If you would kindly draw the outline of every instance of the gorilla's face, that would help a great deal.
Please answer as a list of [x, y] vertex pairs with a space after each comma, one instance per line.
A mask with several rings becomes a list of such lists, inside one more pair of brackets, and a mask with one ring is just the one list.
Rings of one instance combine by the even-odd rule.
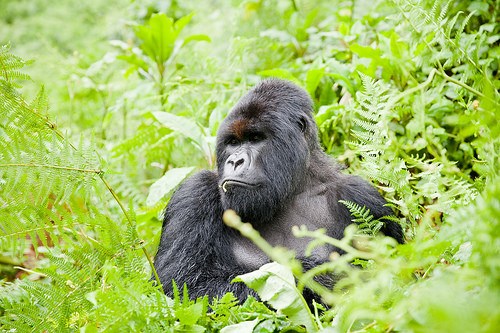
[[234, 209], [245, 221], [257, 224], [271, 219], [303, 183], [309, 159], [309, 145], [305, 127], [315, 126], [309, 108], [303, 108], [283, 99], [283, 91], [279, 95], [281, 100], [276, 100], [272, 92], [272, 81], [267, 81], [269, 87], [258, 86], [240, 101], [220, 126], [217, 138], [217, 160], [221, 198], [224, 209]]

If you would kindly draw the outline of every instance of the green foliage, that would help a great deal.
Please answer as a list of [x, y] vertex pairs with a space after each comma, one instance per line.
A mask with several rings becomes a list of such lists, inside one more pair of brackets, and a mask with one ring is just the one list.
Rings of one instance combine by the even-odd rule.
[[[499, 1], [440, 1], [378, 0], [339, 1], [277, 0], [234, 2], [173, 2], [111, 0], [107, 2], [68, 0], [56, 8], [49, 0], [0, 2], [0, 27], [5, 33], [0, 52], [0, 330], [23, 332], [109, 331], [126, 332], [405, 332], [452, 331], [495, 332], [500, 324], [500, 252], [500, 146]], [[251, 297], [240, 305], [231, 293], [217, 299], [189, 300], [187, 287], [170, 300], [152, 281], [151, 254], [155, 251], [161, 227], [161, 214], [174, 188], [194, 170], [215, 167], [214, 146], [218, 125], [239, 97], [260, 78], [270, 76], [288, 78], [305, 88], [313, 96], [322, 145], [352, 171], [375, 183], [396, 214], [391, 219], [404, 226], [408, 243], [400, 246], [387, 237], [373, 237], [382, 226], [365, 207], [344, 201], [356, 220], [341, 240], [331, 239], [321, 230], [294, 229], [294, 235], [312, 240], [307, 251], [327, 242], [345, 253], [305, 273], [287, 249], [273, 248], [254, 232], [245, 233], [276, 263], [239, 277], [256, 291], [269, 307]], [[318, 304], [312, 314], [299, 293], [305, 286], [320, 294], [329, 308], [321, 311]], [[331, 290], [317, 283], [315, 276], [331, 272], [339, 279]], [[35, 58], [36, 64], [22, 59], [18, 54]]]
[[249, 287], [256, 291], [262, 300], [266, 302], [274, 308], [287, 316], [292, 324], [299, 326], [303, 325], [308, 332], [316, 332], [318, 329], [313, 317], [310, 312], [307, 304], [302, 296], [301, 292], [295, 287], [295, 280], [291, 271], [285, 267], [275, 263], [270, 263], [262, 266], [259, 270], [239, 276], [232, 282], [243, 282]]
[[[197, 35], [192, 35], [180, 41], [178, 39], [180, 33], [192, 18], [192, 15], [188, 15], [181, 18], [175, 22], [172, 18], [167, 17], [164, 13], [158, 13], [151, 16], [146, 25], [136, 25], [134, 31], [136, 36], [140, 42], [139, 49], [143, 53], [138, 53], [137, 50], [132, 49], [125, 55], [117, 57], [126, 61], [132, 66], [130, 70], [137, 71], [158, 81], [160, 92], [162, 92], [166, 71], [172, 65], [175, 58], [181, 47], [192, 41], [210, 41], [209, 37], [201, 34]], [[151, 61], [154, 67], [147, 62]]]

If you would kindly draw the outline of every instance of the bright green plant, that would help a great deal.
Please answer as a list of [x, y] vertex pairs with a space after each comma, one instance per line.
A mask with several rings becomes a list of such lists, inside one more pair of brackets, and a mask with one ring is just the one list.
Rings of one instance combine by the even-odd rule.
[[118, 57], [131, 65], [129, 72], [136, 71], [147, 79], [155, 83], [162, 105], [166, 104], [168, 95], [165, 90], [167, 78], [175, 73], [177, 69], [175, 61], [177, 55], [181, 48], [190, 42], [195, 41], [210, 41], [209, 37], [203, 34], [192, 35], [180, 40], [179, 35], [192, 18], [192, 14], [183, 17], [176, 21], [162, 13], [157, 14], [153, 14], [145, 25], [139, 25], [135, 26], [134, 31], [139, 43], [138, 49], [132, 48], [128, 50], [127, 54]]

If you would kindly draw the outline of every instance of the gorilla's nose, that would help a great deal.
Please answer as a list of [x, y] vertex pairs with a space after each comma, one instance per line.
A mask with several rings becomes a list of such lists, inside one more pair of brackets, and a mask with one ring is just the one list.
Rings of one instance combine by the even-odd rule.
[[240, 165], [244, 164], [245, 161], [244, 158], [240, 158], [234, 161], [228, 161], [229, 164], [233, 165], [235, 171]]
[[[246, 169], [249, 163], [249, 158], [248, 154], [244, 153], [237, 153], [233, 154], [227, 159], [225, 168], [225, 172], [228, 172], [231, 174], [236, 174], [240, 173]], [[227, 175], [226, 173], [224, 174]]]

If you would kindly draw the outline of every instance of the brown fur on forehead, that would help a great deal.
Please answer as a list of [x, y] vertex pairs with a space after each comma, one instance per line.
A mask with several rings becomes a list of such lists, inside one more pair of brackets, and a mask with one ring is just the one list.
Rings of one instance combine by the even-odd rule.
[[248, 119], [240, 118], [235, 120], [231, 123], [229, 127], [229, 131], [238, 139], [242, 140], [244, 136], [248, 129], [250, 123]]

